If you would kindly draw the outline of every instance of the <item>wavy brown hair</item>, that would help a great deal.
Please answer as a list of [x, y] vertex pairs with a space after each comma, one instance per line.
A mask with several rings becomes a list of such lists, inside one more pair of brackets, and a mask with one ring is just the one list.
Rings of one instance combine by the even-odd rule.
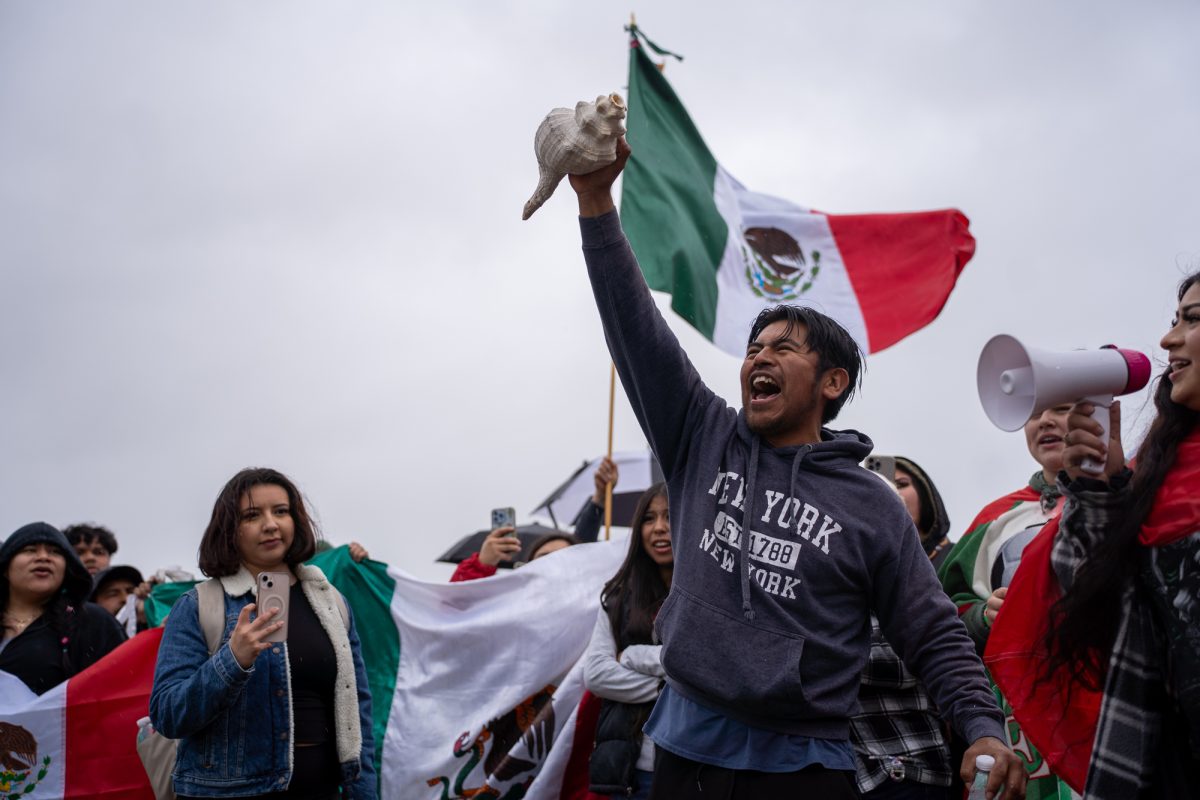
[[[1111, 524], [1106, 535], [1079, 568], [1071, 586], [1052, 607], [1043, 644], [1050, 657], [1044, 665], [1048, 674], [1062, 667], [1080, 684], [1097, 691], [1102, 690], [1122, 611], [1123, 588], [1133, 580], [1140, 564], [1138, 536], [1168, 471], [1174, 465], [1178, 445], [1196, 426], [1200, 414], [1171, 400], [1169, 369], [1157, 379], [1153, 397], [1157, 414], [1137, 454], [1137, 467], [1130, 482], [1130, 499], [1122, 514]], [[1184, 279], [1178, 290], [1178, 300], [1200, 279], [1199, 271]]]
[[236, 544], [237, 532], [240, 516], [239, 506], [242, 495], [255, 486], [268, 485], [280, 486], [286, 492], [294, 525], [294, 539], [284, 558], [286, 565], [295, 566], [313, 557], [316, 551], [317, 532], [304, 503], [302, 495], [293, 482], [280, 472], [269, 468], [245, 468], [231, 478], [221, 490], [215, 502], [211, 518], [200, 543], [198, 559], [201, 571], [208, 577], [221, 577], [237, 574], [242, 562]]

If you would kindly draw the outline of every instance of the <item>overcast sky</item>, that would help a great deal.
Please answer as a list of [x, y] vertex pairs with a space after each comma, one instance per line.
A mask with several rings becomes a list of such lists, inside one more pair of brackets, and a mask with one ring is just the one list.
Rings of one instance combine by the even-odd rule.
[[[519, 214], [537, 179], [531, 136], [548, 109], [626, 87], [628, 8], [606, 3], [288, 3], [0, 3], [0, 537], [31, 520], [102, 522], [119, 535], [118, 563], [191, 565], [217, 491], [241, 466], [273, 465], [298, 480], [332, 541], [361, 540], [375, 556], [418, 576], [443, 581], [451, 568], [431, 561], [463, 534], [485, 526], [492, 506], [514, 505], [522, 519], [561, 479], [605, 447], [608, 360], [583, 267], [572, 195], [566, 185], [527, 223]], [[637, 21], [655, 41], [687, 56], [665, 72], [719, 161], [748, 187], [833, 213], [961, 208], [979, 244], [939, 320], [869, 361], [863, 392], [837, 421], [924, 465], [945, 496], [956, 536], [984, 503], [1023, 484], [1035, 467], [1020, 435], [996, 431], [981, 412], [973, 381], [980, 347], [999, 331], [1049, 349], [1119, 343], [1157, 358], [1182, 273], [1200, 268], [1200, 46], [1200, 7], [1177, 0], [1143, 4], [1104, 2], [708, 3], [640, 3]], [[667, 315], [707, 383], [736, 405], [738, 361]], [[617, 449], [644, 447], [641, 432], [623, 400], [617, 412]], [[1126, 431], [1143, 428], [1151, 412], [1140, 395], [1126, 403]]]

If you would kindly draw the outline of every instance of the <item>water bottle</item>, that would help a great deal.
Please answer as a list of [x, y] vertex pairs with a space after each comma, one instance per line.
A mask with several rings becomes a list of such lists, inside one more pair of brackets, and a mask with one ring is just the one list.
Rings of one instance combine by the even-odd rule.
[[987, 800], [986, 795], [986, 787], [990, 773], [994, 766], [995, 760], [992, 756], [984, 755], [980, 755], [975, 758], [976, 775], [967, 798], [967, 800]]

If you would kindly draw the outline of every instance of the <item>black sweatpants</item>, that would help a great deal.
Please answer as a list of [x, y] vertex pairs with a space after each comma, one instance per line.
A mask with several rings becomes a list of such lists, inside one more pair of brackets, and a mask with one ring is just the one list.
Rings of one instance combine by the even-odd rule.
[[673, 754], [660, 747], [656, 749], [654, 773], [649, 800], [766, 800], [770, 798], [781, 798], [785, 800], [855, 800], [854, 773], [816, 766], [793, 772], [777, 773], [730, 769], [704, 764]]

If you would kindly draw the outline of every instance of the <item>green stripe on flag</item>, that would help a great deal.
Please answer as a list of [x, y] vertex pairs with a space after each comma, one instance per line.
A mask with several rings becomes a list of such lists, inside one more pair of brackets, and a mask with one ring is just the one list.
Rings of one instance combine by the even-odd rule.
[[629, 72], [629, 108], [627, 137], [633, 152], [623, 174], [621, 213], [623, 227], [650, 288], [672, 294], [672, 308], [711, 341], [715, 325], [718, 290], [716, 276], [728, 238], [728, 228], [713, 199], [717, 163], [674, 91], [635, 39], [632, 43]]
[[199, 582], [197, 581], [184, 581], [155, 584], [144, 603], [144, 611], [148, 626], [152, 628], [161, 626], [164, 622], [168, 613], [179, 598]]
[[[395, 588], [394, 580], [388, 575], [386, 564], [369, 560], [359, 563], [351, 560], [348, 546], [340, 546], [318, 554], [307, 563], [318, 566], [329, 580], [345, 597], [353, 613], [372, 698], [372, 723], [375, 746], [375, 762], [377, 774], [381, 763], [383, 738], [387, 728], [391, 702], [394, 696], [400, 651], [399, 634], [390, 610]], [[145, 613], [150, 627], [160, 626], [177, 600], [199, 582], [191, 581], [155, 585], [145, 603]]]
[[384, 563], [368, 560], [358, 563], [351, 560], [348, 546], [341, 546], [319, 554], [307, 562], [320, 568], [332, 584], [342, 593], [353, 610], [355, 627], [359, 637], [372, 699], [372, 715], [376, 773], [380, 771], [384, 736], [387, 728], [391, 702], [394, 696], [400, 653], [399, 633], [392, 616], [391, 605], [396, 586]]

